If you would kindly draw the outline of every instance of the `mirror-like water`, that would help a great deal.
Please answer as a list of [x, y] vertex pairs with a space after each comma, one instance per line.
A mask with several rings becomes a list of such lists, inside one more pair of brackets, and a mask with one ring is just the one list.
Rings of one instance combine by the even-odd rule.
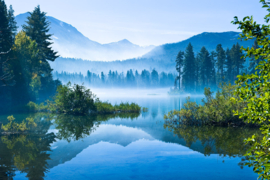
[[[185, 97], [170, 97], [162, 90], [144, 91], [112, 90], [107, 91], [93, 90], [102, 100], [107, 100], [113, 103], [127, 102], [137, 102], [140, 106], [147, 107], [150, 111], [139, 114], [123, 114], [85, 117], [61, 115], [56, 116], [44, 113], [30, 114], [13, 114], [18, 122], [27, 117], [33, 117], [38, 125], [35, 132], [27, 135], [0, 136], [0, 179], [97, 179], [196, 179], [217, 179], [221, 180], [236, 179], [254, 180], [258, 177], [250, 168], [241, 166], [241, 157], [245, 152], [244, 139], [257, 132], [257, 129], [239, 128], [205, 127], [178, 127], [164, 123], [163, 115], [173, 109], [179, 109], [185, 101]], [[197, 96], [192, 99], [200, 102], [202, 97]], [[6, 115], [0, 116], [0, 121], [4, 121]]]

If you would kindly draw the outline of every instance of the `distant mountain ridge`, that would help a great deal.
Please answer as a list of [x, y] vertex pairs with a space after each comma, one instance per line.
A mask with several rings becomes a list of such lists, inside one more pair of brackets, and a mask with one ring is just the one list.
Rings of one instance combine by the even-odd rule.
[[[144, 69], [150, 70], [155, 69], [159, 72], [163, 71], [176, 73], [175, 66], [175, 60], [177, 55], [180, 50], [184, 51], [189, 43], [193, 44], [195, 54], [197, 54], [201, 49], [204, 45], [208, 51], [215, 51], [217, 45], [221, 43], [224, 49], [231, 48], [234, 44], [238, 43], [245, 47], [251, 47], [254, 41], [242, 41], [238, 39], [240, 33], [236, 32], [224, 32], [222, 33], [203, 33], [192, 37], [186, 40], [176, 43], [167, 44], [156, 47], [151, 51], [140, 58], [128, 59], [124, 61], [103, 62], [91, 61], [86, 61], [78, 59], [72, 59], [60, 58], [56, 61], [50, 64], [53, 69], [59, 72], [64, 71], [72, 73], [75, 72], [81, 72], [85, 75], [88, 69], [92, 72], [100, 74], [102, 71], [107, 74], [109, 70], [121, 72], [125, 72], [131, 69], [141, 71]], [[248, 60], [245, 65], [247, 66]]]
[[149, 58], [161, 61], [174, 61], [179, 51], [185, 51], [186, 48], [189, 43], [191, 43], [193, 47], [195, 53], [199, 52], [204, 45], [209, 52], [214, 51], [215, 51], [217, 45], [222, 44], [223, 49], [231, 48], [234, 44], [238, 43], [241, 45], [245, 47], [253, 45], [253, 41], [242, 41], [239, 39], [239, 32], [228, 31], [230, 32], [205, 32], [191, 37], [186, 40], [175, 43], [171, 43], [162, 45], [155, 48], [151, 51], [141, 57], [144, 58]]
[[[93, 41], [86, 37], [74, 27], [71, 25], [61, 21], [51, 16], [47, 16], [47, 18], [50, 23], [50, 34], [53, 34], [52, 39], [54, 43], [53, 46], [54, 49], [57, 50], [62, 57], [79, 58], [89, 60], [99, 60], [104, 61], [121, 60], [139, 57], [152, 50], [156, 46], [151, 46], [143, 47], [136, 45], [125, 39], [117, 42], [113, 42], [108, 44], [101, 44], [97, 42]], [[16, 16], [16, 20], [18, 24], [19, 30], [23, 29], [21, 27], [25, 22], [29, 14], [25, 13]]]

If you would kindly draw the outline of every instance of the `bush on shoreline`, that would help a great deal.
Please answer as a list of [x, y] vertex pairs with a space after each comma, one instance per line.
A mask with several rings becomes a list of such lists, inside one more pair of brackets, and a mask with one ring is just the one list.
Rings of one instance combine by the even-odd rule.
[[213, 93], [209, 88], [205, 88], [204, 93], [205, 97], [202, 101], [203, 105], [199, 105], [195, 102], [191, 102], [189, 96], [187, 99], [187, 103], [185, 103], [183, 108], [179, 111], [173, 110], [175, 111], [170, 111], [167, 115], [163, 115], [165, 120], [187, 125], [207, 125], [230, 126], [237, 126], [246, 125], [247, 123], [242, 120], [237, 116], [235, 116], [234, 111], [241, 111], [245, 107], [245, 103], [236, 103], [230, 100], [234, 96], [235, 86], [228, 84], [229, 85], [223, 84], [220, 92], [219, 90], [216, 94], [214, 98]]
[[30, 112], [38, 112], [47, 111], [55, 113], [64, 114], [80, 115], [95, 114], [100, 114], [125, 113], [137, 113], [141, 112], [141, 108], [138, 104], [132, 103], [122, 103], [114, 105], [108, 102], [103, 102], [98, 99], [90, 90], [83, 86], [75, 84], [72, 87], [70, 82], [66, 85], [60, 85], [57, 89], [57, 93], [55, 97], [54, 96], [54, 101], [47, 101], [47, 104], [45, 105], [42, 103], [39, 105], [32, 102], [27, 103], [27, 110]]
[[24, 120], [20, 123], [18, 123], [14, 122], [15, 118], [12, 116], [8, 116], [7, 118], [9, 122], [5, 125], [2, 124], [1, 129], [3, 132], [0, 134], [15, 134], [22, 133], [30, 129], [30, 127], [35, 126], [33, 127], [37, 126], [36, 123], [35, 123], [33, 118], [26, 118], [26, 120]]

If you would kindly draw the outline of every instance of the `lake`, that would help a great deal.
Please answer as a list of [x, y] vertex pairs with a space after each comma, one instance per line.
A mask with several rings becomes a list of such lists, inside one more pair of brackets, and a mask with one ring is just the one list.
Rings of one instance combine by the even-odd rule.
[[[57, 116], [45, 113], [27, 114], [13, 114], [18, 122], [28, 117], [34, 118], [38, 125], [35, 132], [27, 135], [0, 136], [0, 179], [44, 179], [49, 180], [60, 179], [71, 180], [82, 179], [181, 179], [199, 180], [203, 179], [212, 180], [222, 180], [235, 179], [256, 180], [258, 175], [250, 168], [241, 165], [242, 156], [246, 150], [243, 140], [258, 131], [254, 129], [245, 128], [201, 127], [189, 127], [185, 126], [179, 127], [164, 122], [163, 116], [171, 110], [180, 109], [185, 101], [185, 95], [180, 97], [171, 97], [166, 94], [167, 90], [161, 89], [156, 90], [116, 89], [103, 90], [99, 89], [92, 90], [101, 100], [113, 103], [128, 102], [137, 102], [140, 106], [149, 108], [148, 112], [110, 115], [95, 115], [87, 117], [62, 115]], [[191, 100], [200, 103], [203, 96], [191, 96]], [[0, 120], [5, 121], [7, 115], [1, 115]]]

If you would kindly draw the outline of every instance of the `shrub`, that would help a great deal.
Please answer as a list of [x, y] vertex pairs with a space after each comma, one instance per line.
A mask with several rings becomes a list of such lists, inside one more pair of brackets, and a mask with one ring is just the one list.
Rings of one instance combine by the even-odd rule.
[[18, 123], [14, 122], [15, 118], [12, 116], [8, 116], [7, 118], [9, 122], [8, 124], [4, 125], [2, 124], [1, 128], [4, 132], [15, 133], [23, 132], [30, 129], [31, 126], [36, 126], [36, 123], [35, 123], [33, 118], [26, 118], [26, 121], [23, 120], [22, 123]]
[[71, 86], [71, 82], [66, 85], [62, 85], [58, 86], [57, 91], [57, 95], [56, 93], [54, 104], [53, 103], [49, 103], [50, 110], [60, 112], [58, 113], [75, 114], [87, 114], [93, 111], [96, 111], [97, 109], [94, 102], [95, 95], [89, 90], [91, 89], [87, 89], [83, 86], [75, 84], [72, 88]]
[[240, 125], [245, 123], [237, 116], [235, 116], [234, 111], [241, 111], [245, 107], [245, 103], [234, 103], [231, 99], [234, 95], [235, 87], [230, 84], [227, 85], [223, 84], [220, 92], [219, 90], [213, 98], [213, 92], [211, 92], [210, 88], [205, 88], [204, 93], [205, 97], [202, 101], [204, 105], [199, 105], [195, 102], [191, 102], [189, 96], [187, 99], [187, 103], [185, 103], [183, 108], [179, 111], [172, 111], [165, 115], [164, 119], [178, 122], [183, 124], [192, 125], [229, 125], [227, 124]]

